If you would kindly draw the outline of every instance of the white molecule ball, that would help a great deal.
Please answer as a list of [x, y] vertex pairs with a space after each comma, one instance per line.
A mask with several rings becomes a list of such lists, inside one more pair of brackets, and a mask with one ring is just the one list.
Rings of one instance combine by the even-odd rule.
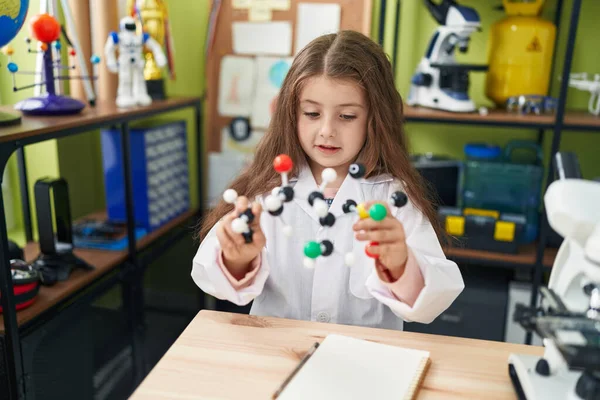
[[337, 178], [337, 174], [335, 170], [332, 168], [327, 168], [323, 170], [321, 176], [323, 181], [329, 182], [333, 182]]
[[291, 226], [287, 225], [283, 228], [283, 232], [286, 237], [290, 237], [292, 236], [293, 230]]
[[282, 203], [280, 199], [276, 196], [272, 195], [269, 195], [265, 200], [265, 208], [269, 211], [275, 211], [279, 209], [281, 207]]
[[315, 211], [320, 218], [326, 217], [328, 213], [328, 207], [326, 202], [321, 200], [320, 201], [316, 201], [313, 203], [313, 207]]
[[279, 187], [275, 187], [276, 188], [272, 189], [271, 195], [272, 193], [272, 195], [277, 197], [279, 194], [279, 192], [281, 188]]
[[240, 234], [246, 232], [248, 229], [248, 225], [245, 221], [240, 218], [237, 218], [232, 221], [232, 229], [235, 233], [239, 233]]
[[223, 197], [224, 201], [230, 204], [236, 203], [235, 202], [238, 196], [237, 192], [233, 189], [228, 189], [224, 192]]
[[350, 266], [351, 266], [354, 264], [355, 260], [354, 254], [352, 253], [346, 253], [344, 258], [345, 260], [345, 265]]
[[303, 263], [304, 267], [310, 269], [314, 268], [314, 265], [315, 263], [313, 259], [306, 257], [305, 257], [303, 261]]

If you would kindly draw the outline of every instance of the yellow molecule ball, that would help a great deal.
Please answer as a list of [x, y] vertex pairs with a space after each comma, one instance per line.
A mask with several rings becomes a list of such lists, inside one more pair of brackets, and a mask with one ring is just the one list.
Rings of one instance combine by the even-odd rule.
[[2, 48], [2, 53], [8, 56], [10, 56], [14, 53], [14, 49], [10, 46], [8, 45]]
[[365, 208], [364, 204], [362, 203], [361, 203], [356, 206], [356, 210], [361, 220], [362, 219], [369, 218], [369, 213]]

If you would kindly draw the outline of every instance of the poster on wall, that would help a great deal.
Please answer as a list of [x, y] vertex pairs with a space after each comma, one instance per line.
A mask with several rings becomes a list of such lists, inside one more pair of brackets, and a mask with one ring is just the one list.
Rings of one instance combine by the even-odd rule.
[[260, 56], [256, 58], [256, 89], [251, 112], [251, 124], [253, 128], [265, 129], [268, 128], [278, 95], [282, 85], [291, 65], [293, 58], [289, 57], [280, 58], [273, 57]]
[[290, 22], [285, 21], [263, 22], [239, 22], [237, 21], [232, 23], [232, 38], [233, 50], [235, 54], [246, 55], [263, 55], [286, 56], [291, 55], [292, 47], [292, 26]]
[[329, 4], [306, 3], [299, 3], [297, 9], [295, 55], [310, 42], [320, 36], [331, 33], [336, 33], [340, 30], [341, 10], [340, 4], [328, 3]]
[[220, 71], [219, 84], [218, 113], [223, 116], [249, 116], [252, 110], [252, 105], [255, 81], [255, 63], [254, 58], [234, 56], [229, 55], [222, 58]]

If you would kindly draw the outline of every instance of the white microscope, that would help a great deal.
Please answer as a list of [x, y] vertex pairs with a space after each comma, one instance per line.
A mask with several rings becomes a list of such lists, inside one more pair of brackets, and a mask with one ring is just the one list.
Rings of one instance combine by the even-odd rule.
[[436, 4], [431, 0], [425, 0], [425, 4], [436, 21], [440, 24], [430, 41], [425, 55], [420, 62], [411, 80], [410, 92], [407, 98], [407, 104], [411, 106], [421, 106], [455, 112], [472, 112], [477, 108], [468, 95], [469, 81], [468, 71], [485, 71], [489, 68], [485, 65], [477, 65], [459, 64], [455, 58], [455, 49], [465, 53], [468, 49], [470, 38], [473, 33], [481, 30], [480, 18], [475, 9], [458, 5], [455, 0], [443, 0], [440, 4]]
[[[511, 380], [520, 399], [535, 400], [563, 399], [568, 400], [583, 400], [600, 399], [600, 183], [576, 178], [570, 178], [564, 175], [550, 185], [544, 197], [549, 223], [564, 239], [554, 263], [547, 288], [539, 289], [543, 297], [541, 307], [536, 309], [520, 306], [515, 318], [524, 328], [536, 331], [543, 339], [545, 350], [542, 358], [521, 354], [511, 354], [508, 361]], [[558, 153], [556, 161], [559, 168], [567, 155]]]
[[[162, 67], [166, 65], [167, 59], [160, 45], [146, 33], [139, 36], [136, 32], [136, 23], [132, 17], [125, 17], [120, 20], [119, 33], [111, 32], [106, 42], [104, 51], [108, 69], [114, 73], [118, 73], [119, 82], [116, 103], [117, 107], [122, 108], [132, 107], [137, 105], [146, 106], [152, 103], [152, 99], [148, 94], [143, 72], [145, 61], [143, 53], [143, 46], [147, 46], [152, 52], [158, 66]], [[114, 55], [118, 47], [119, 54], [118, 59]]]

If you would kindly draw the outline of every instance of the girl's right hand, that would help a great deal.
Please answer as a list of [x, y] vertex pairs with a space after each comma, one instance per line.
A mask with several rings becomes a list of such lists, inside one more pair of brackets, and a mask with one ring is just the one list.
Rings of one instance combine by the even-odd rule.
[[237, 200], [235, 209], [224, 217], [219, 223], [216, 230], [216, 234], [222, 250], [225, 266], [234, 277], [239, 280], [243, 278], [249, 270], [251, 263], [260, 253], [266, 244], [266, 240], [260, 226], [260, 217], [262, 209], [261, 205], [257, 203], [252, 204], [252, 212], [255, 218], [249, 226], [253, 232], [251, 244], [246, 242], [242, 234], [234, 232], [232, 228], [232, 221], [248, 208], [248, 199], [241, 195]]

